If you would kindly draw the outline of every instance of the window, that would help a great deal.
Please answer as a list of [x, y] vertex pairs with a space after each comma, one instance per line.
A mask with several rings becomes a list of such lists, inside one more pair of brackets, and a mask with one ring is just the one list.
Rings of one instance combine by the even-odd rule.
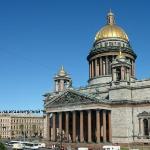
[[118, 42], [118, 46], [121, 46], [121, 44], [122, 43]]
[[144, 135], [147, 136], [149, 135], [148, 130], [148, 120], [146, 119], [143, 120], [144, 128]]
[[113, 42], [109, 42], [109, 46], [113, 46]]

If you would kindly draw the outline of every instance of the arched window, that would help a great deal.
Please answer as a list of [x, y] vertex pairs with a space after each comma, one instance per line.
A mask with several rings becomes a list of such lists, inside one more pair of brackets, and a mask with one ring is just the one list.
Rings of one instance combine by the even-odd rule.
[[143, 120], [144, 130], [144, 135], [147, 136], [149, 135], [148, 130], [148, 120], [146, 119]]

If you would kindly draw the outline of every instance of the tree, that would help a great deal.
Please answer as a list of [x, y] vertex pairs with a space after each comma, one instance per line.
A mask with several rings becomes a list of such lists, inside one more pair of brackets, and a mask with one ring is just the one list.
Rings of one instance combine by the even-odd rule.
[[1, 141], [0, 143], [0, 150], [7, 150], [7, 149], [3, 143]]

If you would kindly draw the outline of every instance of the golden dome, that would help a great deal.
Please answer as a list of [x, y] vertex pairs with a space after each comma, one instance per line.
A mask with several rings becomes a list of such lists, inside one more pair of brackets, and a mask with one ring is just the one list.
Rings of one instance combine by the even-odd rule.
[[129, 41], [127, 34], [124, 32], [124, 30], [116, 25], [115, 22], [114, 14], [110, 11], [107, 16], [107, 25], [106, 25], [101, 29], [100, 30], [96, 35], [95, 40], [96, 41], [109, 38], [119, 38], [124, 40]]

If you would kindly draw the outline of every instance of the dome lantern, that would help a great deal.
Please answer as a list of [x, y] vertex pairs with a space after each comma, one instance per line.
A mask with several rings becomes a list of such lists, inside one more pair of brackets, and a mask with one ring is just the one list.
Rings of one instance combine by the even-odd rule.
[[115, 19], [114, 15], [111, 11], [111, 8], [110, 11], [107, 16], [107, 24], [112, 25], [116, 24], [115, 23]]

